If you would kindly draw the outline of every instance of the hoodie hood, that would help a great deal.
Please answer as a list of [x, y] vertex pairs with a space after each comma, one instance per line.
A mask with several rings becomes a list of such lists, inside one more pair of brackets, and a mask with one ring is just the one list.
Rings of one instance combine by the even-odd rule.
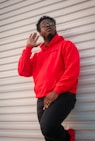
[[45, 45], [45, 42], [41, 44], [40, 48], [41, 48], [42, 51], [45, 51], [53, 46], [60, 41], [63, 41], [65, 39], [63, 37], [58, 35], [57, 33], [52, 39], [49, 44], [48, 47]]

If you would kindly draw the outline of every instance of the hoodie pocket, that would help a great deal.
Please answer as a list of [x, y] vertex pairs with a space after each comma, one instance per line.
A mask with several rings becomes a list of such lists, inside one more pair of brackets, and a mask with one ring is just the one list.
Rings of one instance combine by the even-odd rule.
[[43, 80], [45, 81], [38, 83], [40, 84], [36, 84], [34, 89], [37, 95], [38, 94], [43, 95], [44, 96], [48, 94], [49, 92], [53, 91], [54, 88], [56, 84], [56, 81], [51, 81], [53, 80], [49, 81], [51, 80]]

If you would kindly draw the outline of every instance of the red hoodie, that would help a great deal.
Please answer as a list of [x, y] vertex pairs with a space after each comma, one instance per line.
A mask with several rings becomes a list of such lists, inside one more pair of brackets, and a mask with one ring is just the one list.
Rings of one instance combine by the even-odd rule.
[[80, 70], [80, 60], [78, 51], [74, 44], [70, 41], [64, 40], [63, 37], [56, 34], [49, 44], [47, 48], [44, 43], [40, 46], [42, 51], [35, 53], [33, 57], [31, 57], [31, 52], [32, 48], [28, 46], [26, 46], [26, 48], [23, 52], [18, 64], [18, 71], [19, 75], [27, 77], [33, 76], [34, 81], [35, 85], [34, 89], [36, 94], [36, 97], [39, 98], [46, 96], [46, 95], [52, 91], [53, 91], [59, 94], [63, 93], [67, 91], [75, 94], [76, 92], [77, 87], [78, 83], [78, 78]]

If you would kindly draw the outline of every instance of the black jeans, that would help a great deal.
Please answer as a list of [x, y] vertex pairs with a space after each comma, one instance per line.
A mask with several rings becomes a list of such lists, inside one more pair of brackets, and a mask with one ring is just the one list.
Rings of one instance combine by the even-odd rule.
[[45, 110], [43, 110], [44, 102], [44, 98], [39, 98], [37, 101], [37, 112], [38, 118], [40, 125], [41, 130], [44, 137], [45, 137], [45, 141], [68, 141], [70, 140], [70, 136], [69, 135], [62, 125], [61, 124], [71, 111], [74, 107], [76, 101], [76, 97], [75, 95], [68, 92], [67, 92], [63, 94], [60, 94], [60, 96]]

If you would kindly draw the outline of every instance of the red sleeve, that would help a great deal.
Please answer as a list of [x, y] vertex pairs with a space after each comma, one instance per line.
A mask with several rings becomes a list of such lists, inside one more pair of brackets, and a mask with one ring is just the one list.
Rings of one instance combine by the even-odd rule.
[[26, 47], [23, 51], [18, 63], [18, 74], [22, 76], [28, 77], [32, 76], [34, 65], [35, 62], [33, 61], [35, 61], [34, 58], [35, 57], [30, 58], [32, 53], [31, 52], [32, 48], [28, 46], [26, 46]]
[[63, 56], [62, 54], [65, 66], [65, 70], [63, 74], [57, 83], [55, 87], [54, 91], [58, 93], [58, 94], [68, 91], [77, 84], [78, 80], [78, 78], [80, 70], [80, 60], [79, 53], [77, 49], [73, 43], [69, 41], [68, 40], [65, 46], [67, 47], [65, 47], [65, 51], [62, 52]]

